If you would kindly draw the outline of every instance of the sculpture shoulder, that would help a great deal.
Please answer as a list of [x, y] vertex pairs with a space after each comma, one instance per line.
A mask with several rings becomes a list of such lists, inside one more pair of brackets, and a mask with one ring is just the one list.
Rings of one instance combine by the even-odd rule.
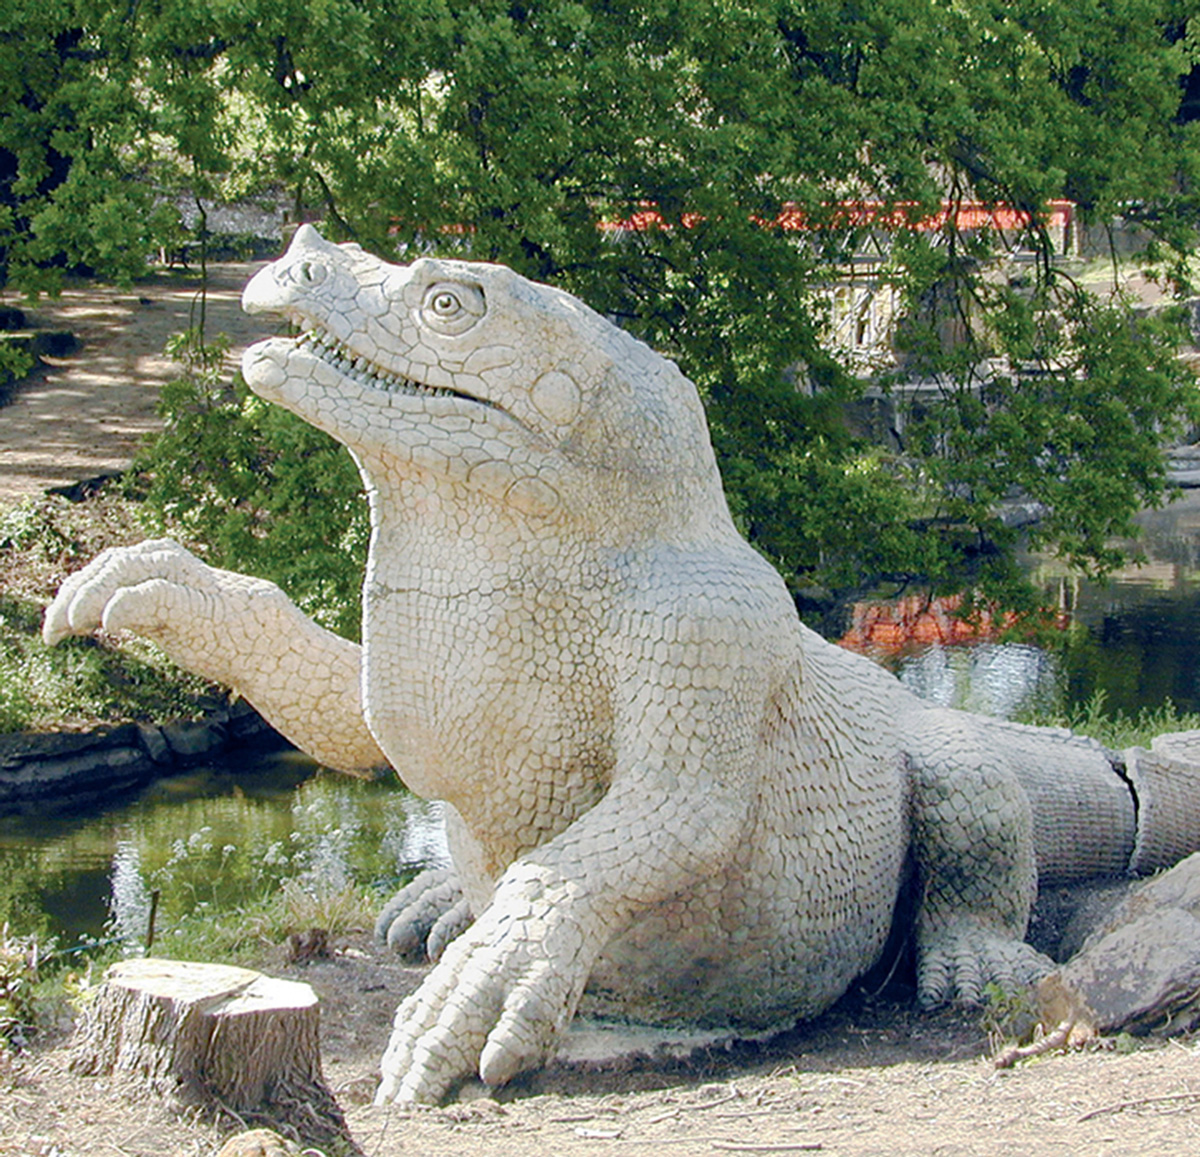
[[669, 662], [670, 645], [718, 645], [737, 666], [775, 666], [796, 661], [801, 647], [801, 626], [790, 595], [777, 573], [743, 541], [731, 537], [729, 541], [697, 547], [658, 543], [643, 551], [625, 567], [627, 579], [614, 601], [610, 631], [616, 648], [639, 654], [648, 640], [668, 645], [658, 651]]
[[632, 603], [657, 602], [664, 598], [674, 599], [677, 610], [715, 614], [741, 607], [775, 618], [798, 622], [791, 598], [778, 572], [731, 530], [729, 535], [698, 544], [678, 543], [665, 539], [642, 545], [614, 569], [628, 573], [627, 600]]

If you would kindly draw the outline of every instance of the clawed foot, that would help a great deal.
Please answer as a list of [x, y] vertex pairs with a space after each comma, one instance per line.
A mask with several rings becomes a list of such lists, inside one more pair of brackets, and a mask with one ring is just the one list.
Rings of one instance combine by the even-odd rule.
[[177, 627], [181, 621], [213, 621], [220, 616], [220, 600], [239, 597], [241, 601], [278, 595], [275, 584], [211, 567], [171, 539], [151, 539], [133, 546], [114, 546], [96, 556], [87, 566], [68, 577], [47, 609], [41, 637], [51, 646], [70, 635], [87, 635], [98, 628], [135, 631], [152, 637], [159, 630]]
[[51, 645], [70, 635], [86, 635], [101, 627], [107, 631], [130, 631], [160, 644], [176, 662], [215, 681], [232, 682], [231, 660], [247, 648], [246, 641], [251, 635], [267, 637], [278, 630], [279, 607], [287, 600], [273, 583], [210, 567], [172, 540], [159, 538], [128, 547], [110, 548], [65, 580], [45, 615], [42, 638]]
[[473, 916], [452, 868], [440, 868], [423, 871], [389, 900], [380, 912], [375, 925], [375, 938], [406, 958], [418, 960], [427, 959], [436, 962], [440, 959], [449, 943], [470, 926]]
[[986, 986], [995, 985], [1005, 991], [1012, 991], [1038, 981], [1055, 967], [1053, 962], [1026, 943], [977, 923], [962, 920], [923, 936], [918, 963], [918, 999], [921, 1007], [928, 1008], [951, 1002], [973, 1005], [984, 1003]]
[[521, 1072], [544, 1063], [572, 1017], [590, 970], [590, 961], [584, 959], [582, 934], [562, 907], [511, 894], [499, 897], [470, 928], [451, 943], [422, 986], [397, 1009], [393, 1032], [382, 1062], [382, 1082], [375, 1101], [380, 1104], [396, 1101], [438, 1102], [456, 1082], [475, 1074], [490, 1086], [501, 1086]]

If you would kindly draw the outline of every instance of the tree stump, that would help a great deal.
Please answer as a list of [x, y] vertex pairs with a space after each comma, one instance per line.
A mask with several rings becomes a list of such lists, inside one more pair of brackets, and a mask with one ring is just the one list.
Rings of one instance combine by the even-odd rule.
[[179, 1097], [189, 1103], [213, 1102], [238, 1114], [288, 1122], [304, 1138], [346, 1137], [342, 1115], [322, 1078], [319, 1049], [319, 1003], [310, 986], [231, 966], [153, 959], [134, 959], [111, 965], [94, 1000], [88, 1004], [73, 1041], [72, 1070], [85, 1075], [125, 1075], [163, 1095]]

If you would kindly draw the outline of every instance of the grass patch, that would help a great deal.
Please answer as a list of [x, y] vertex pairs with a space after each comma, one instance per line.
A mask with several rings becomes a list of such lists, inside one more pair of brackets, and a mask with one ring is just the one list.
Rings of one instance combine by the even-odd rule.
[[35, 364], [35, 359], [25, 348], [12, 340], [0, 339], [0, 406], [7, 404], [17, 383], [28, 374]]
[[61, 729], [127, 720], [159, 722], [174, 718], [197, 718], [220, 703], [218, 689], [172, 664], [152, 643], [122, 635], [119, 648], [106, 636], [69, 640], [51, 649], [40, 638], [42, 614], [63, 580], [108, 546], [133, 544], [145, 537], [137, 504], [124, 497], [112, 482], [81, 503], [53, 496], [27, 500], [0, 513], [0, 566], [5, 574], [4, 592], [0, 597], [0, 733], [31, 729]]
[[226, 909], [215, 909], [203, 904], [175, 920], [154, 943], [153, 954], [178, 959], [236, 964], [259, 968], [277, 946], [286, 942], [292, 936], [318, 930], [332, 936], [371, 929], [381, 901], [379, 893], [368, 887], [354, 883], [314, 886], [297, 879], [289, 879], [267, 897]]
[[1034, 712], [1020, 721], [1042, 726], [1065, 727], [1076, 733], [1094, 738], [1110, 748], [1118, 750], [1134, 746], [1149, 747], [1154, 737], [1169, 732], [1200, 729], [1200, 713], [1180, 711], [1169, 699], [1154, 707], [1144, 707], [1133, 715], [1109, 708], [1106, 692], [1100, 688], [1084, 703], [1066, 710]]
[[128, 720], [151, 721], [196, 717], [218, 706], [222, 699], [210, 684], [177, 668], [156, 647], [142, 640], [123, 640], [119, 652], [106, 641], [90, 638], [68, 640], [50, 649], [40, 639], [42, 604], [0, 595], [0, 733], [34, 729], [42, 730]]

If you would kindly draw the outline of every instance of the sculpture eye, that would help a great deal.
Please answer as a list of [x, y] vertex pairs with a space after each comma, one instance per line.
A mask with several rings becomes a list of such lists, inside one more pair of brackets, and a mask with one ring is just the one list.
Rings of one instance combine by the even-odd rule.
[[431, 330], [449, 336], [456, 336], [465, 332], [477, 323], [484, 314], [486, 307], [481, 287], [465, 283], [439, 283], [427, 289], [421, 311], [422, 320]]
[[313, 288], [321, 284], [325, 279], [327, 273], [325, 266], [318, 262], [303, 260], [295, 265], [291, 271], [293, 280], [299, 285], [306, 288]]

